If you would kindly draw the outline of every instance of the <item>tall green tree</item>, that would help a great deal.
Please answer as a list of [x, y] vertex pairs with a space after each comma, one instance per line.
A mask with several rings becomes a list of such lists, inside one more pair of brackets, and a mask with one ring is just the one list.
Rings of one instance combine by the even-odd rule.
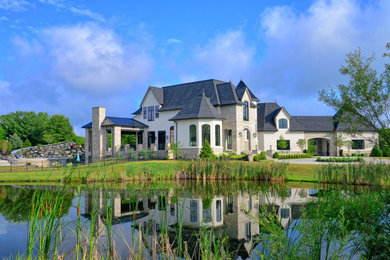
[[54, 143], [72, 141], [75, 135], [73, 131], [73, 127], [70, 123], [69, 118], [68, 118], [63, 115], [54, 115], [50, 117], [50, 118], [44, 131], [44, 138], [47, 143]]
[[6, 131], [2, 128], [0, 126], [0, 140], [5, 140], [6, 138]]
[[[390, 65], [386, 64], [383, 72], [379, 75], [372, 66], [374, 59], [374, 55], [368, 58], [363, 57], [360, 48], [354, 52], [347, 55], [346, 61], [346, 65], [340, 68], [341, 73], [349, 78], [348, 84], [340, 84], [335, 88], [324, 89], [319, 92], [319, 100], [338, 111], [336, 120], [340, 122], [346, 123], [348, 132], [353, 133], [357, 132], [359, 124], [360, 125], [374, 129], [385, 142], [390, 146], [390, 134], [387, 130], [390, 126]], [[390, 43], [385, 47], [390, 51]], [[390, 53], [385, 53], [384, 56], [389, 57]]]
[[15, 133], [9, 138], [9, 142], [11, 145], [13, 150], [20, 148], [23, 146], [23, 142], [21, 138], [19, 137], [17, 133]]
[[9, 139], [15, 132], [22, 140], [29, 139], [32, 145], [36, 145], [44, 143], [43, 134], [49, 119], [49, 114], [41, 112], [37, 113], [32, 111], [28, 112], [22, 111], [18, 111], [3, 115], [0, 116], [0, 127], [6, 131], [6, 135]]

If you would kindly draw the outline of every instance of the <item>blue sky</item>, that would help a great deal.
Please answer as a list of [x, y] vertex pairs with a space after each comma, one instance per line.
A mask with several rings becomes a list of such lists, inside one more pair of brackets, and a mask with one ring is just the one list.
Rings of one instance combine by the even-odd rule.
[[0, 114], [19, 110], [32, 111], [44, 111], [50, 114], [64, 114], [69, 117], [78, 134], [84, 134], [80, 127], [91, 120], [91, 106], [106, 106], [108, 115], [128, 117], [136, 110], [148, 86], [162, 86], [179, 83], [213, 78], [238, 83], [241, 77], [262, 102], [276, 101], [294, 115], [326, 115], [335, 113], [317, 100], [319, 90], [346, 81], [337, 71], [344, 62], [346, 54], [361, 46], [365, 55], [377, 54], [376, 65], [379, 71], [384, 61], [381, 55], [390, 39], [390, 1], [359, 1], [355, 0], [301, 1], [282, 0], [240, 1], [128, 1], [5, 0], [0, 0]]

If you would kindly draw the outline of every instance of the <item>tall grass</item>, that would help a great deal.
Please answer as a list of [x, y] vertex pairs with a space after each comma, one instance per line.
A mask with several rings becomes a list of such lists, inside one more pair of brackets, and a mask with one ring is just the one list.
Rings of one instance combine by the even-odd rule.
[[390, 164], [372, 164], [360, 163], [362, 164], [346, 165], [325, 165], [317, 169], [315, 173], [316, 177], [320, 182], [325, 183], [343, 184], [364, 185], [390, 185]]
[[191, 162], [184, 171], [181, 172], [177, 177], [181, 179], [212, 180], [264, 180], [269, 181], [284, 180], [287, 173], [288, 163], [276, 163], [272, 162], [262, 163], [255, 163], [218, 161], [202, 160], [197, 160]]

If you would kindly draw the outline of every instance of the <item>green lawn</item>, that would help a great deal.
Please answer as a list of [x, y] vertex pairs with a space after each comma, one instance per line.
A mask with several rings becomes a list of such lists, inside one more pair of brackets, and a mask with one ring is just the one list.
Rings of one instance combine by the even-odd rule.
[[[108, 181], [123, 181], [130, 180], [126, 177], [130, 175], [137, 179], [137, 174], [140, 180], [147, 177], [145, 175], [152, 176], [152, 179], [168, 179], [175, 175], [177, 171], [184, 168], [190, 162], [186, 161], [165, 160], [161, 161], [146, 161], [128, 162], [120, 164], [106, 165], [102, 163], [93, 164], [85, 166], [80, 166], [76, 168], [63, 168], [49, 171], [9, 172], [0, 172], [0, 182], [69, 182]], [[314, 171], [317, 165], [306, 165], [290, 164], [288, 168], [287, 181], [316, 181], [314, 177]], [[259, 164], [259, 162], [228, 161], [231, 163], [245, 163], [254, 165]], [[261, 163], [270, 163], [270, 161], [262, 161]]]

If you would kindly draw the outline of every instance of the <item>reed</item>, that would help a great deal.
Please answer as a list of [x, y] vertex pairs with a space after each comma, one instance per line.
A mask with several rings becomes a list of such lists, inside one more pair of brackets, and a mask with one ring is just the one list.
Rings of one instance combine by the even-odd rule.
[[316, 169], [315, 175], [319, 182], [326, 183], [342, 184], [365, 185], [390, 185], [390, 164], [384, 164], [361, 163], [362, 164], [346, 165], [334, 165], [328, 164]]

